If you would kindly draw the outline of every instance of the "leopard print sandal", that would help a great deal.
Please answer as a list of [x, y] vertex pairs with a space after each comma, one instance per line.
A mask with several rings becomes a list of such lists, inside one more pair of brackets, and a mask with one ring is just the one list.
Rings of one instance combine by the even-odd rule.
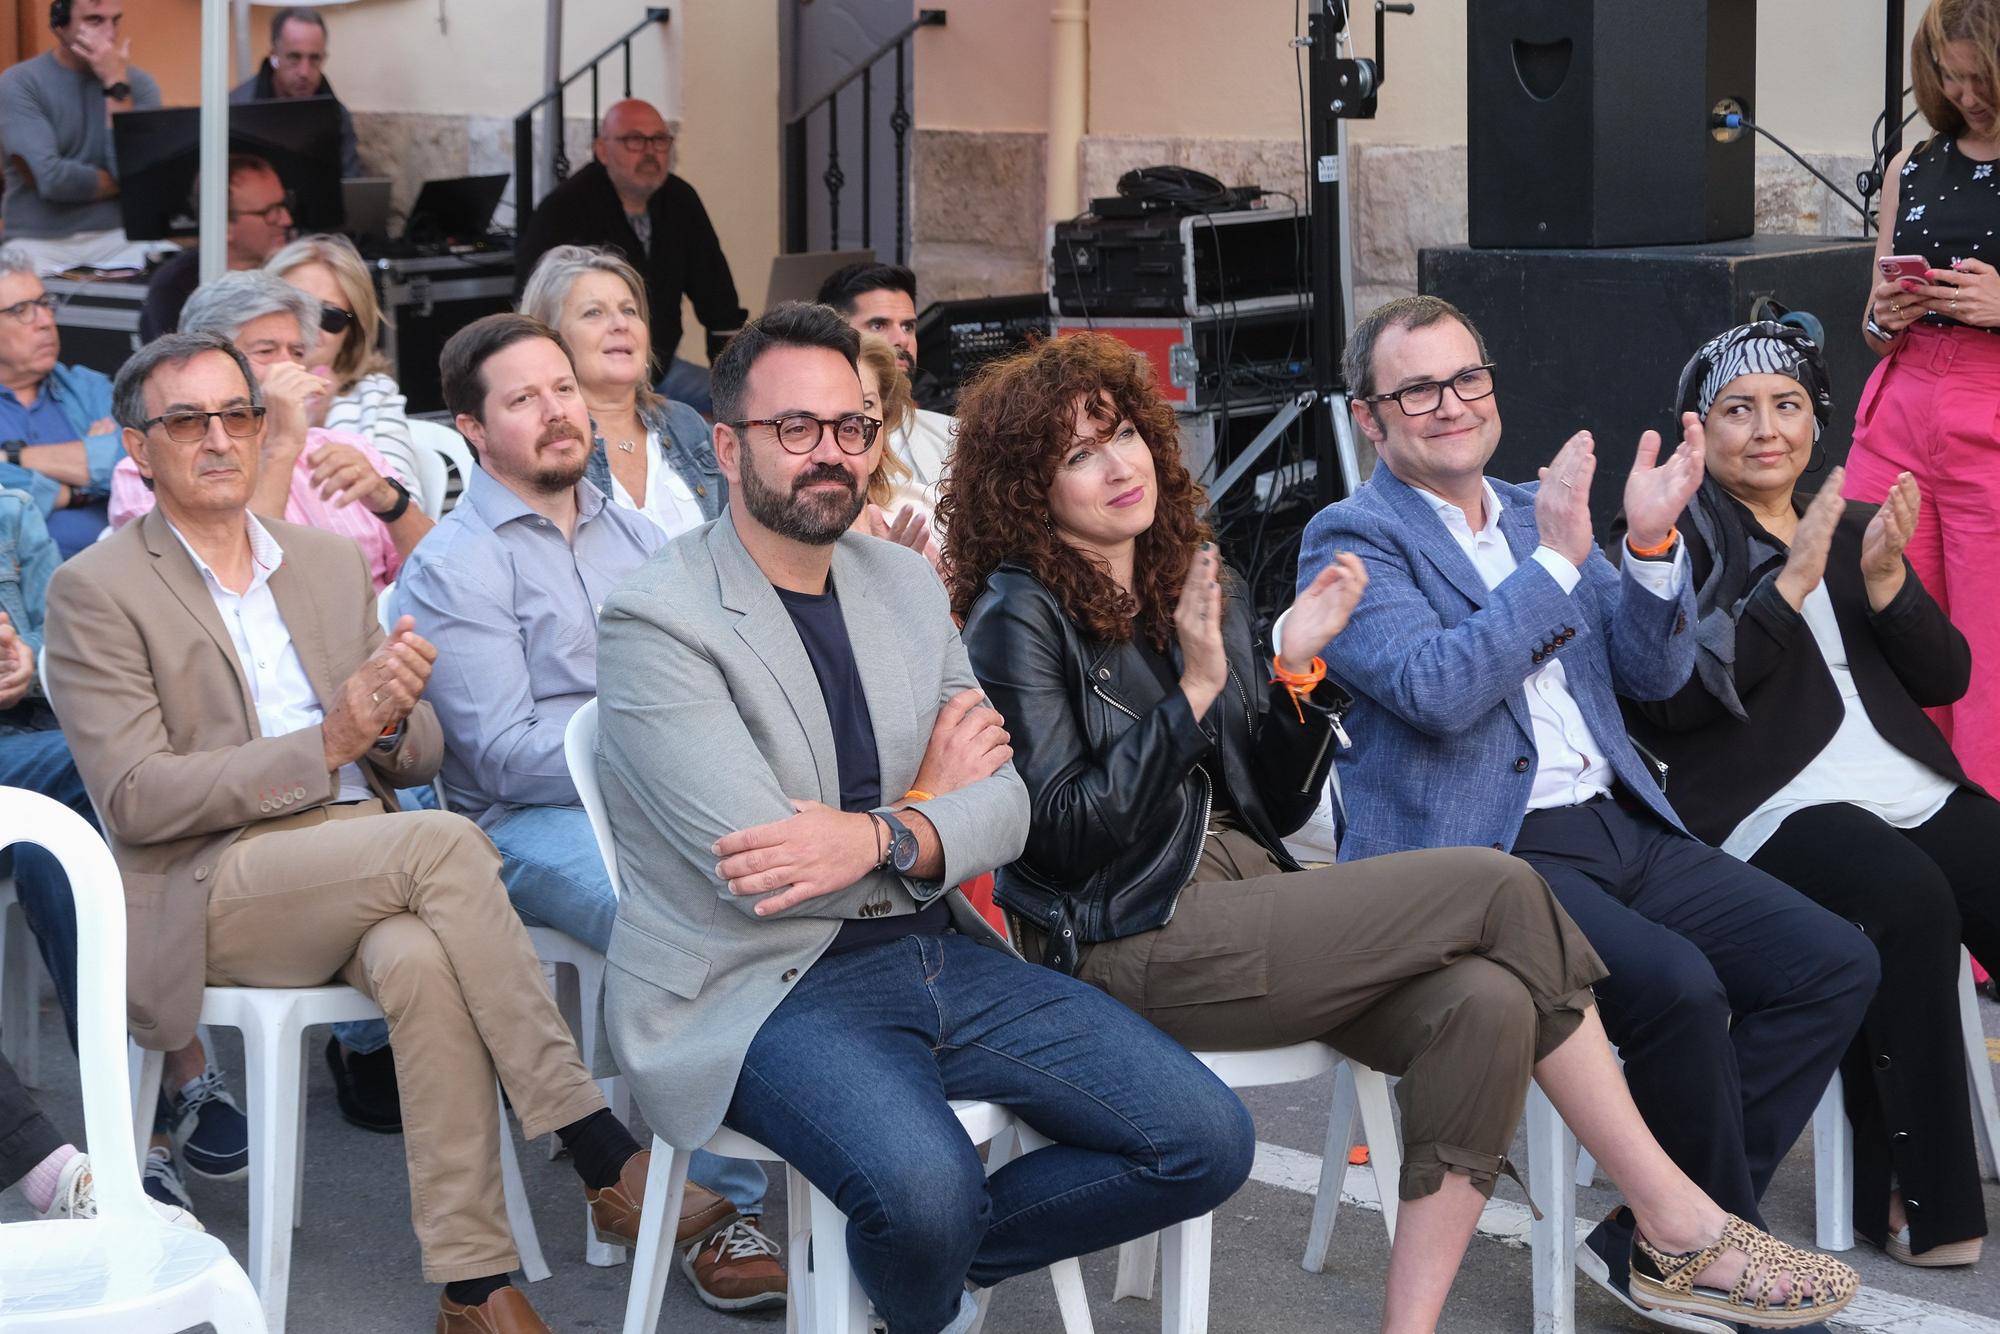
[[[1845, 1307], [1860, 1288], [1859, 1276], [1852, 1267], [1825, 1255], [1790, 1246], [1730, 1214], [1717, 1241], [1695, 1253], [1673, 1254], [1658, 1251], [1636, 1232], [1630, 1264], [1630, 1292], [1635, 1301], [1646, 1308], [1687, 1313], [1762, 1328], [1791, 1328], [1825, 1321]], [[1695, 1277], [1731, 1248], [1741, 1251], [1747, 1260], [1742, 1276], [1730, 1291], [1695, 1286]], [[1790, 1289], [1782, 1303], [1773, 1305], [1773, 1297], [1785, 1276], [1791, 1277]]]

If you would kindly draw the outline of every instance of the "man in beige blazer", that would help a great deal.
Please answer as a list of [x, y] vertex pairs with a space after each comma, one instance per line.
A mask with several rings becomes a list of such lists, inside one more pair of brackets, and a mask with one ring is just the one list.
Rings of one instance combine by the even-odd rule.
[[210, 334], [167, 335], [137, 352], [117, 377], [113, 405], [126, 447], [158, 497], [156, 510], [60, 569], [50, 587], [46, 658], [53, 700], [123, 875], [130, 924], [129, 999], [133, 1035], [145, 1046], [173, 1050], [191, 1039], [205, 984], [287, 988], [343, 980], [375, 998], [389, 1018], [402, 1097], [414, 1224], [428, 1280], [443, 1283], [438, 1331], [541, 1331], [546, 1328], [506, 1276], [517, 1264], [499, 1180], [495, 1072], [530, 1138], [554, 1131], [570, 1146], [601, 1231], [634, 1240], [647, 1158], [606, 1108], [540, 978], [538, 961], [498, 879], [498, 857], [479, 829], [455, 814], [398, 811], [394, 788], [428, 780], [441, 759], [440, 729], [422, 694], [435, 653], [404, 618], [384, 637], [362, 555], [350, 539], [249, 514], [260, 458], [263, 410], [249, 364], [231, 344]]

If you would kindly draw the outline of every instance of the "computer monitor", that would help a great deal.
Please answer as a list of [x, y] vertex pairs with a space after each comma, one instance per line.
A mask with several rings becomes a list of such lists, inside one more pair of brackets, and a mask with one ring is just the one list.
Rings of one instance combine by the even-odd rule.
[[815, 302], [821, 285], [836, 272], [853, 264], [876, 261], [876, 254], [871, 248], [829, 251], [811, 251], [773, 256], [767, 287], [767, 308], [791, 301]]
[[[229, 153], [255, 155], [270, 163], [291, 196], [293, 221], [300, 231], [338, 231], [344, 221], [338, 104], [330, 96], [234, 104], [229, 107]], [[128, 238], [138, 241], [195, 234], [198, 208], [192, 192], [199, 167], [200, 109], [185, 107], [120, 112], [113, 116], [114, 145], [119, 168], [121, 214]]]
[[495, 210], [510, 178], [504, 174], [428, 180], [422, 185], [410, 211], [404, 239], [413, 246], [439, 248], [478, 245], [486, 240]]
[[388, 235], [393, 179], [389, 177], [354, 177], [341, 181], [345, 218], [345, 230], [353, 237], [382, 237]]

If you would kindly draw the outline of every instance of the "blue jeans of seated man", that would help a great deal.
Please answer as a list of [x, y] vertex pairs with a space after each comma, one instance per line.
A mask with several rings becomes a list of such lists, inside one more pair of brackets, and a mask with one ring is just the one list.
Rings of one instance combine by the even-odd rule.
[[[1170, 1038], [1108, 995], [1066, 976], [950, 933], [901, 939], [823, 958], [812, 966], [765, 1021], [749, 1048], [724, 1123], [779, 1153], [844, 1212], [853, 1270], [892, 1334], [934, 1334], [952, 1321], [966, 1282], [981, 1286], [1129, 1240], [1213, 1210], [1239, 1187], [1249, 1172], [1255, 1139], [1250, 1117], [1234, 1093]], [[1054, 1144], [1007, 1164], [990, 1177], [947, 1103], [954, 1098], [1002, 1103]]]
[[[602, 953], [607, 948], [617, 904], [587, 816], [581, 807], [516, 807], [485, 830], [502, 856], [502, 880], [518, 913], [527, 924], [551, 927]], [[743, 1215], [760, 1217], [769, 1179], [762, 1164], [698, 1151], [690, 1160], [689, 1179], [729, 1199]]]

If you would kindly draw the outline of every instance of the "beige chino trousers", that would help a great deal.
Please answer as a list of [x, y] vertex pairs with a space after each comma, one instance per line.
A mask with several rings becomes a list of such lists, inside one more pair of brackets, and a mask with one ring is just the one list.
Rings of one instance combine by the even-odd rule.
[[493, 1088], [496, 1073], [528, 1138], [547, 1134], [605, 1106], [542, 979], [539, 962], [500, 881], [498, 855], [478, 826], [458, 815], [432, 811], [386, 814], [377, 800], [322, 807], [252, 827], [218, 859], [208, 906], [208, 984], [290, 988], [344, 981], [373, 998], [387, 1014], [401, 1099], [412, 1214], [427, 1281], [438, 1283], [504, 1273], [518, 1266], [499, 1174], [500, 1116]]

